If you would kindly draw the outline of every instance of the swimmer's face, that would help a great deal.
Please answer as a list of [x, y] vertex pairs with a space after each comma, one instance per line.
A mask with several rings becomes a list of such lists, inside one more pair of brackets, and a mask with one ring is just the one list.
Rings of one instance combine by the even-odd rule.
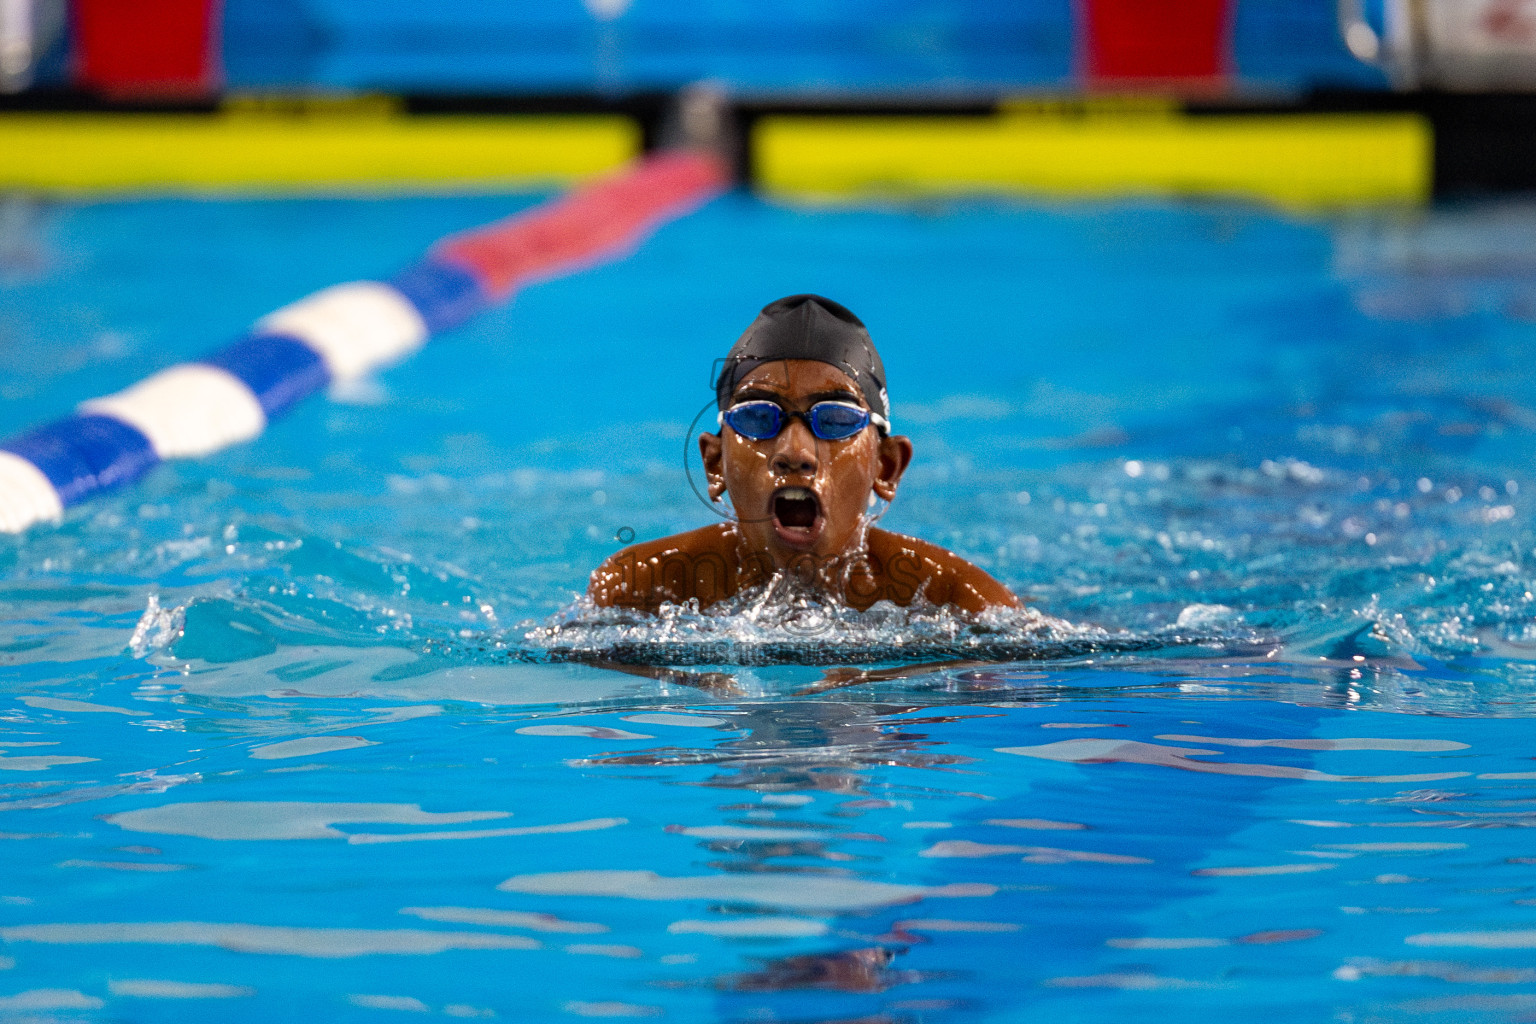
[[[776, 438], [753, 440], [723, 425], [719, 434], [703, 434], [699, 440], [712, 499], [729, 492], [743, 538], [752, 549], [768, 555], [776, 568], [787, 568], [806, 556], [828, 560], [850, 552], [859, 543], [861, 522], [873, 494], [891, 501], [913, 451], [906, 437], [882, 437], [872, 424], [848, 439], [830, 441], [817, 438], [803, 420], [791, 417]], [[804, 412], [821, 400], [847, 402], [869, 408], [851, 377], [831, 365], [811, 360], [782, 360], [761, 365], [741, 380], [733, 391], [729, 404], [763, 400], [774, 402], [787, 412]]]

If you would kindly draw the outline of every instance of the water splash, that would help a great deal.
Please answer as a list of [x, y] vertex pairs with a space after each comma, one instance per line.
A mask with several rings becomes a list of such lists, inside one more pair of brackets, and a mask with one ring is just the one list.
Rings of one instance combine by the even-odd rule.
[[129, 641], [128, 648], [134, 657], [142, 659], [169, 649], [173, 643], [183, 635], [185, 622], [185, 606], [162, 607], [157, 593], [152, 593], [148, 596], [145, 610], [138, 622]]
[[920, 600], [905, 608], [884, 600], [861, 612], [782, 573], [766, 583], [701, 610], [696, 601], [665, 605], [654, 615], [616, 608], [598, 608], [585, 596], [523, 634], [522, 651], [551, 660], [607, 661], [642, 665], [754, 665], [778, 663], [816, 665], [949, 660], [1030, 660], [1067, 657], [1093, 652], [1151, 649], [1184, 639], [1166, 634], [1148, 635], [1072, 623], [1029, 606], [1017, 609], [993, 608], [976, 615]]

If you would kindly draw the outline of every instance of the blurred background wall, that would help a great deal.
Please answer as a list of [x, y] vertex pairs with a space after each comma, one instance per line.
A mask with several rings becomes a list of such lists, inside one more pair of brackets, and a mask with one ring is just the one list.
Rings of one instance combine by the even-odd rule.
[[[228, 81], [236, 87], [311, 84], [349, 88], [474, 91], [670, 89], [700, 79], [716, 79], [741, 92], [932, 90], [964, 92], [1062, 88], [1090, 71], [1087, 41], [1072, 0], [847, 0], [837, 3], [808, 0], [531, 0], [515, 4], [475, 0], [432, 9], [405, 0], [227, 0], [222, 44]], [[1189, 7], [1194, 21], [1213, 12], [1221, 30], [1214, 71], [1245, 89], [1296, 89], [1317, 83], [1381, 85], [1381, 75], [1352, 58], [1340, 41], [1332, 0], [1216, 0]], [[1171, 43], [1181, 25], [1166, 26], [1131, 43], [1168, 57], [1190, 59]], [[1174, 5], [1136, 1], [1096, 5], [1135, 33], [1135, 6], [1147, 11]], [[1113, 26], [1101, 43], [1115, 46]]]
[[[1285, 203], [1400, 202], [1491, 191], [1536, 190], [1536, 0], [672, 0], [463, 0], [449, 5], [406, 0], [0, 0], [0, 186], [43, 188], [292, 183], [309, 174], [328, 183], [378, 181], [390, 167], [397, 182], [559, 180], [604, 169], [621, 153], [657, 145], [669, 97], [692, 83], [711, 82], [734, 104], [744, 141], [737, 162], [748, 181], [782, 191], [829, 194], [871, 189], [1259, 195]], [[511, 116], [622, 116], [628, 126], [576, 163], [535, 157], [531, 134], [512, 139]], [[127, 112], [333, 115], [346, 108], [374, 121], [278, 124], [101, 122], [41, 115]], [[889, 114], [970, 117], [965, 124], [896, 123]], [[290, 136], [289, 165], [269, 169], [280, 128]], [[806, 121], [806, 117], [887, 117], [881, 125]], [[505, 135], [506, 153], [492, 153], [480, 134]], [[451, 159], [446, 132], [459, 140]]]
[[30, 8], [40, 34], [33, 86], [77, 85], [124, 89], [201, 85], [239, 90], [307, 89], [459, 93], [616, 93], [669, 90], [702, 79], [716, 79], [738, 94], [995, 94], [1001, 91], [1064, 91], [1086, 84], [1157, 78], [1208, 91], [1269, 96], [1320, 87], [1382, 88], [1388, 83], [1382, 72], [1354, 58], [1342, 42], [1335, 0], [844, 0], [519, 0], [466, 0], [432, 5], [411, 0], [75, 0], [67, 9], [57, 0], [3, 0], [0, 7]]

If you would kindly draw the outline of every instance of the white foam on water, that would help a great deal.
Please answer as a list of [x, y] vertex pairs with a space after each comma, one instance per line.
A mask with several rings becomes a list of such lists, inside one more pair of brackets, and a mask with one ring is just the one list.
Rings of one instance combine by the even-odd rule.
[[1370, 738], [1223, 738], [1176, 734], [1160, 734], [1153, 738], [1174, 742], [1201, 743], [1250, 748], [1278, 748], [1323, 751], [1443, 752], [1468, 749], [1468, 744], [1455, 741], [1432, 739]]
[[1194, 877], [1252, 877], [1312, 873], [1336, 868], [1337, 864], [1316, 862], [1269, 865], [1215, 867], [1196, 869], [1190, 872]]
[[1023, 926], [1012, 922], [955, 920], [951, 919], [907, 919], [894, 922], [891, 929], [898, 932], [963, 933], [1008, 933], [1020, 931]]
[[498, 910], [486, 908], [448, 907], [405, 907], [399, 913], [437, 922], [463, 924], [473, 924], [495, 927], [523, 928], [543, 932], [577, 934], [595, 934], [609, 931], [609, 926], [592, 922], [569, 921], [547, 913]]
[[1024, 819], [1003, 819], [995, 818], [985, 820], [983, 824], [1001, 827], [1024, 830], [1045, 830], [1049, 831], [1066, 830], [1083, 830], [1089, 827], [1081, 823], [1032, 818]]
[[152, 712], [98, 704], [81, 701], [40, 696], [24, 696], [17, 698], [21, 703], [37, 709], [77, 713], [112, 713], [136, 717], [149, 716]]
[[1322, 844], [1316, 847], [1321, 850], [1329, 850], [1356, 853], [1424, 853], [1466, 849], [1469, 844], [1456, 842], [1386, 842], [1380, 843]]
[[645, 1017], [660, 1016], [664, 1013], [663, 1007], [614, 1001], [568, 1001], [562, 1004], [562, 1011], [578, 1016], [600, 1018]]
[[931, 858], [981, 858], [1011, 854], [1022, 854], [1025, 861], [1032, 863], [1052, 863], [1151, 864], [1151, 860], [1137, 856], [1070, 850], [1050, 847], [984, 844], [963, 840], [947, 840], [939, 842], [920, 852], [919, 856]]
[[162, 607], [157, 593], [149, 593], [145, 610], [136, 625], [128, 646], [134, 657], [143, 658], [164, 651], [182, 635], [185, 622], [185, 606]]
[[163, 862], [139, 862], [105, 861], [81, 859], [71, 859], [59, 862], [56, 866], [60, 868], [81, 868], [153, 873], [165, 873], [186, 870], [189, 865]]
[[577, 943], [566, 945], [563, 950], [569, 954], [598, 956], [621, 959], [635, 959], [640, 958], [644, 955], [642, 950], [632, 945], [618, 944]]
[[13, 757], [0, 755], [0, 770], [17, 771], [42, 771], [60, 765], [84, 763], [100, 760], [92, 757], [61, 755], [27, 755]]
[[701, 876], [665, 877], [651, 871], [589, 870], [518, 875], [501, 882], [498, 890], [540, 895], [608, 896], [644, 900], [706, 900], [797, 909], [847, 911], [912, 902], [928, 895], [962, 895], [951, 887], [938, 888], [803, 874], [722, 874]]
[[349, 994], [346, 998], [349, 1003], [363, 1008], [412, 1012], [431, 1013], [430, 1006], [418, 999], [411, 997], [373, 994]]
[[826, 840], [851, 838], [845, 834], [806, 829], [720, 825], [688, 827], [670, 826], [668, 832], [709, 840], [786, 841]]
[[651, 735], [632, 732], [627, 730], [604, 727], [558, 724], [544, 724], [520, 727], [514, 731], [522, 735], [561, 737], [581, 737], [610, 740], [654, 739]]
[[1397, 775], [1338, 775], [1300, 767], [1268, 764], [1197, 761], [1195, 757], [1218, 756], [1223, 752], [1211, 749], [1170, 747], [1135, 741], [1095, 738], [1080, 738], [1040, 745], [996, 748], [996, 752], [1072, 763], [1128, 763], [1154, 765], [1196, 772], [1243, 776], [1329, 782], [1363, 782], [1386, 783], [1424, 782], [1466, 777], [1472, 773], [1461, 771]]
[[1138, 991], [1176, 989], [1198, 989], [1218, 987], [1212, 984], [1184, 979], [1154, 975], [1149, 973], [1127, 972], [1084, 976], [1048, 978], [1043, 984], [1055, 988], [1102, 988]]
[[[46, 613], [53, 620], [46, 632], [38, 635], [36, 626], [24, 627], [19, 622], [0, 620], [0, 643], [8, 646], [17, 640], [23, 640], [23, 649], [6, 651], [5, 657], [9, 665], [32, 665], [73, 663], [96, 658], [116, 658], [123, 654], [123, 631], [117, 623], [106, 617], [101, 618], [65, 615], [54, 618], [55, 612]], [[76, 686], [81, 680], [77, 677], [66, 675], [54, 681], [58, 684]], [[79, 611], [94, 603], [92, 598], [86, 597], [79, 600]], [[108, 615], [115, 615], [120, 609], [102, 609]], [[8, 602], [14, 610], [18, 605]]]
[[[380, 699], [417, 702], [458, 701], [497, 706], [591, 703], [617, 698], [635, 690], [636, 678], [616, 671], [575, 664], [468, 664], [436, 669], [392, 680], [386, 676], [419, 660], [417, 653], [396, 646], [346, 647], [331, 645], [284, 645], [276, 652], [236, 662], [215, 664], [196, 660], [174, 660], [174, 667], [186, 670], [177, 682], [183, 692], [222, 697], [306, 696]], [[289, 686], [278, 683], [284, 669], [298, 661], [335, 662], [338, 667]]]
[[1536, 980], [1536, 970], [1526, 967], [1479, 966], [1445, 961], [1387, 961], [1365, 957], [1355, 957], [1334, 970], [1333, 978], [1344, 981], [1357, 981], [1367, 977], [1400, 978], [1404, 977], [1431, 978], [1454, 983], [1471, 984], [1528, 984]]
[[1177, 629], [1195, 629], [1207, 631], [1232, 627], [1242, 621], [1242, 616], [1230, 607], [1220, 604], [1205, 604], [1198, 603], [1185, 606], [1180, 612], [1174, 624]]
[[947, 840], [939, 842], [920, 852], [919, 856], [929, 858], [979, 858], [1022, 853], [1027, 847], [1015, 845], [977, 843], [969, 840]]
[[[177, 785], [201, 781], [202, 777], [198, 772], [185, 775], [157, 776], [135, 782], [96, 786], [84, 786], [32, 797], [0, 801], [0, 810], [42, 809], [127, 795], [148, 794], [160, 794]], [[46, 837], [40, 834], [38, 838]]]
[[0, 941], [59, 945], [133, 944], [213, 946], [239, 952], [324, 958], [344, 958], [380, 954], [413, 955], [438, 953], [450, 950], [537, 949], [540, 943], [526, 937], [513, 935], [406, 929], [384, 930], [296, 927], [187, 921], [152, 922], [69, 923], [0, 927]]
[[729, 724], [727, 719], [705, 716], [669, 713], [645, 713], [623, 716], [622, 720], [636, 724], [700, 728], [711, 728]]
[[319, 754], [370, 746], [378, 744], [359, 736], [333, 736], [329, 737], [308, 737], [272, 743], [255, 747], [250, 750], [249, 757], [257, 759], [281, 759], [313, 756]]
[[14, 1012], [83, 1009], [98, 1009], [105, 1005], [104, 1001], [75, 990], [63, 989], [34, 989], [7, 996], [0, 996], [0, 1012]]
[[1026, 847], [1023, 860], [1030, 863], [1049, 864], [1074, 863], [1088, 863], [1126, 865], [1139, 865], [1154, 863], [1151, 859], [1133, 855], [1113, 854], [1088, 851], [1080, 851], [1046, 847]]
[[1205, 937], [1135, 937], [1131, 938], [1113, 938], [1106, 940], [1106, 945], [1119, 949], [1156, 950], [1175, 950], [1213, 948], [1229, 945], [1231, 941], [1225, 938]]
[[417, 833], [356, 833], [347, 836], [347, 842], [352, 845], [397, 843], [424, 841], [448, 841], [533, 835], [585, 832], [617, 827], [628, 823], [628, 819], [616, 817], [607, 817], [552, 824], [503, 828]]
[[1018, 609], [990, 609], [976, 616], [919, 600], [904, 608], [882, 601], [862, 613], [789, 576], [782, 576], [701, 610], [693, 603], [662, 605], [654, 615], [617, 608], [598, 608], [585, 596], [521, 636], [522, 644], [535, 651], [551, 650], [597, 657], [616, 649], [651, 651], [658, 663], [685, 664], [688, 651], [709, 650], [725, 655], [723, 662], [749, 664], [757, 651], [779, 649], [823, 652], [835, 662], [839, 651], [886, 651], [898, 659], [926, 646], [941, 645], [947, 650], [1002, 644], [1024, 645], [1109, 640], [1125, 636], [1055, 618], [1031, 606]]
[[416, 704], [397, 707], [372, 708], [370, 712], [374, 717], [370, 724], [379, 724], [401, 722], [442, 715], [445, 710], [442, 706], [430, 704]]
[[442, 1013], [447, 1016], [461, 1018], [492, 1018], [496, 1016], [495, 1010], [484, 1007], [478, 1007], [467, 1004], [445, 1004], [442, 1008]]
[[510, 817], [510, 811], [425, 812], [417, 804], [235, 801], [207, 801], [169, 804], [105, 816], [104, 820], [128, 831], [191, 836], [219, 840], [345, 839], [347, 834], [330, 826], [335, 824], [380, 823], [407, 825], [452, 824]]
[[108, 981], [108, 988], [112, 995], [140, 998], [173, 999], [225, 999], [250, 997], [255, 995], [255, 989], [244, 986], [216, 983], [199, 983], [154, 979], [113, 979]]
[[722, 937], [761, 938], [783, 938], [816, 937], [827, 934], [830, 928], [826, 922], [798, 917], [764, 916], [737, 918], [675, 921], [668, 925], [668, 932], [674, 934], [701, 934]]
[[1536, 930], [1489, 930], [1459, 932], [1423, 933], [1409, 936], [1404, 939], [1405, 944], [1417, 946], [1482, 948], [1493, 949], [1527, 949], [1536, 948]]

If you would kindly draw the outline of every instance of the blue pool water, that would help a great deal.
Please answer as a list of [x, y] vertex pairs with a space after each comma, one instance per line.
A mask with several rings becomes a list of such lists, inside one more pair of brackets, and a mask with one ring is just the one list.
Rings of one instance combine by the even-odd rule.
[[[1536, 1012], [1536, 745], [1528, 737], [1536, 687], [1531, 454], [1536, 421], [1536, 207], [1512, 203], [1309, 219], [1221, 204], [794, 209], [736, 195], [666, 228], [630, 259], [540, 286], [370, 383], [304, 405], [256, 442], [203, 461], [163, 467], [140, 485], [0, 547], [0, 1019], [89, 1021], [477, 1018], [935, 1022], [1199, 1019], [1514, 1021]], [[622, 533], [644, 539], [709, 521], [684, 475], [687, 422], [709, 399], [708, 368], [763, 301], [802, 289], [836, 296], [867, 319], [887, 361], [897, 424], [919, 456], [884, 524], [949, 545], [1036, 601], [1026, 616], [975, 623], [929, 613], [837, 618], [836, 609], [760, 605], [648, 624], [597, 619], [571, 603]], [[0, 204], [0, 434], [7, 435], [227, 339], [255, 317], [320, 285], [394, 271], [439, 236], [536, 202], [538, 197]]]

